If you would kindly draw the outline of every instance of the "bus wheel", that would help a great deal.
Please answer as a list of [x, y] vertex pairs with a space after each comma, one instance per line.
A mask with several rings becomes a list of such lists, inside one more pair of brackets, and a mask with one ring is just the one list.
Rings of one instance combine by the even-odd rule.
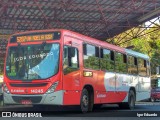
[[81, 110], [84, 114], [85, 113], [89, 111], [93, 111], [89, 109], [93, 108], [92, 107], [91, 99], [91, 95], [90, 95], [88, 90], [85, 88], [82, 90], [82, 92], [80, 104]]
[[130, 89], [128, 97], [128, 102], [124, 103], [120, 103], [119, 106], [120, 108], [131, 109], [131, 110], [134, 109], [135, 105], [135, 94], [132, 89], [131, 91]]
[[129, 94], [128, 103], [128, 108], [130, 109], [134, 109], [135, 105], [135, 95], [134, 91], [130, 90]]
[[0, 100], [0, 106], [5, 106], [3, 100]]
[[3, 106], [4, 104], [3, 100], [3, 96], [1, 94], [0, 97], [0, 106]]

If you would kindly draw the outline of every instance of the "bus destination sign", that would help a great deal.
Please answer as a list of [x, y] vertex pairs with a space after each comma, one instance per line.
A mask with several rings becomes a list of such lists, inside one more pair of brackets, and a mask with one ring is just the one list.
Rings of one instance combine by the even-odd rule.
[[20, 43], [23, 42], [32, 42], [30, 41], [34, 42], [32, 41], [38, 41], [49, 40], [53, 40], [54, 36], [54, 34], [42, 34], [40, 35], [30, 35], [22, 36], [18, 36], [16, 37], [16, 41]]

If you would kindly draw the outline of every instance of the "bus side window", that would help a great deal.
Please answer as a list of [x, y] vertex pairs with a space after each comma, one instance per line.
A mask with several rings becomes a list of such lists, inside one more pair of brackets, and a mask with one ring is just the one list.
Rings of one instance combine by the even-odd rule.
[[128, 73], [130, 74], [137, 75], [138, 74], [137, 63], [137, 58], [129, 55], [128, 58]]
[[111, 60], [114, 61], [115, 60], [115, 56], [114, 51], [111, 51], [111, 55], [110, 53], [111, 57]]
[[138, 60], [138, 65], [139, 75], [142, 76], [146, 76], [147, 74], [146, 60], [144, 60], [140, 58]]
[[122, 71], [122, 54], [117, 52], [115, 52], [115, 70], [117, 73], [121, 73]]
[[63, 58], [63, 66], [64, 74], [67, 74], [71, 72], [76, 71], [79, 67], [78, 53], [78, 49], [74, 47], [66, 46], [64, 46], [64, 48], [63, 55], [64, 53]]
[[101, 50], [100, 55], [100, 62], [101, 70], [112, 71], [113, 71], [113, 65], [109, 62], [111, 62], [110, 57], [111, 50], [110, 52], [110, 50], [101, 48], [100, 52]]
[[150, 65], [149, 61], [146, 61], [147, 65], [147, 75], [149, 78], [150, 74]]
[[93, 69], [98, 70], [99, 68], [99, 47], [92, 45], [84, 43], [83, 46], [83, 51], [84, 65], [85, 68]]
[[133, 67], [134, 69], [133, 74], [136, 74], [137, 76], [138, 72], [138, 64], [137, 59], [138, 58], [134, 57], [134, 63]]
[[111, 51], [110, 58], [110, 62], [111, 66], [110, 71], [112, 71], [112, 73], [115, 69], [115, 55], [114, 51]]
[[123, 73], [127, 73], [127, 55], [125, 54], [123, 54]]
[[127, 60], [126, 55], [121, 53], [116, 52], [115, 63], [115, 71], [121, 73], [126, 73], [127, 71], [127, 63], [126, 65]]
[[147, 76], [147, 61], [145, 60], [143, 60], [144, 66], [143, 64], [144, 68], [144, 76]]

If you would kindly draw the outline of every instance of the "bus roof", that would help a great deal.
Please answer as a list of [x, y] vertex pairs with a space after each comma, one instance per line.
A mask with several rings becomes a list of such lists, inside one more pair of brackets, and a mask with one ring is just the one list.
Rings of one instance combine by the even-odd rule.
[[125, 49], [126, 53], [129, 55], [130, 55], [141, 58], [148, 60], [149, 60], [149, 56], [146, 55], [135, 51], [129, 49]]

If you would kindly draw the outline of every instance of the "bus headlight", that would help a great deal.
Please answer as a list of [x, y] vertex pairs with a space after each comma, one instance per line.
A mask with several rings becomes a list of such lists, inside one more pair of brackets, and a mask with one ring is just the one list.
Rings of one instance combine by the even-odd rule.
[[10, 93], [5, 83], [3, 85], [3, 91], [8, 94]]
[[46, 94], [50, 93], [54, 92], [58, 84], [58, 81], [56, 82], [48, 89], [46, 93], [48, 93]]

